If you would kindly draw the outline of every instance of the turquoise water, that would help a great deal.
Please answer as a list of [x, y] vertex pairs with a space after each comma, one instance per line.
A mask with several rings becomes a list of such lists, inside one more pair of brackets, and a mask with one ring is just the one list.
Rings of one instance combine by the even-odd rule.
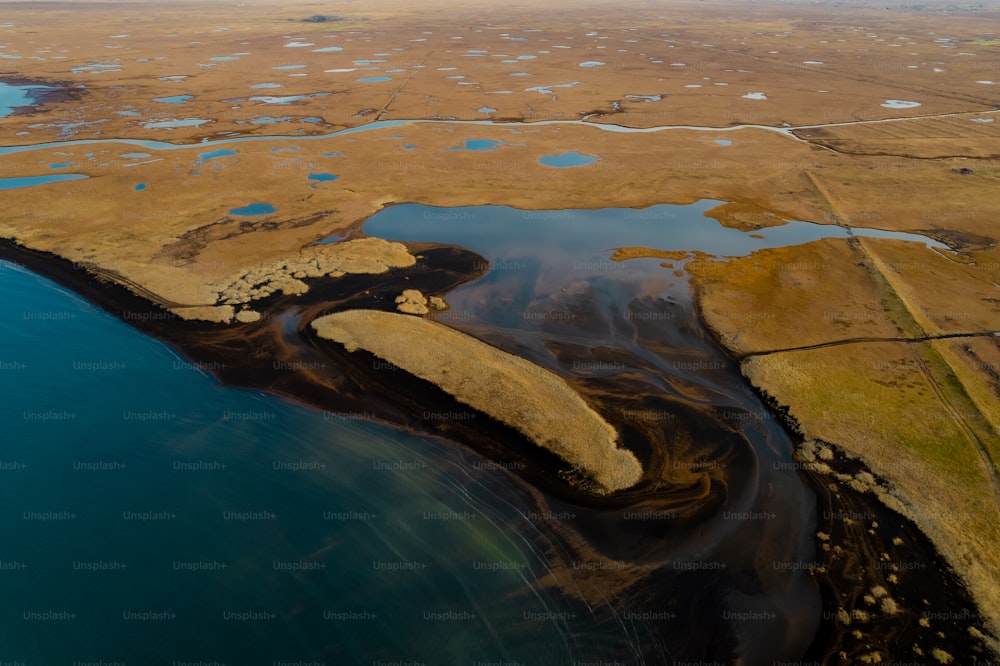
[[464, 145], [461, 147], [452, 148], [449, 150], [458, 150], [481, 151], [492, 150], [497, 147], [502, 145], [506, 145], [506, 142], [493, 140], [481, 139], [475, 139], [473, 140], [465, 140]]
[[219, 149], [199, 154], [199, 163], [213, 159], [236, 155], [237, 151], [229, 149]]
[[179, 104], [187, 102], [194, 97], [191, 95], [182, 94], [168, 97], [154, 98], [153, 101], [161, 103], [174, 104]]
[[276, 212], [277, 210], [273, 205], [265, 203], [253, 203], [243, 207], [239, 207], [228, 210], [230, 215], [243, 216], [254, 216], [270, 214]]
[[574, 151], [555, 155], [549, 155], [539, 158], [540, 163], [547, 166], [561, 168], [583, 166], [596, 162], [598, 158], [592, 155], [585, 155]]
[[135, 185], [134, 190], [137, 191], [142, 191], [146, 189], [147, 185], [148, 184], [142, 183], [138, 183], [140, 184]]
[[627, 654], [634, 626], [597, 627], [587, 612], [558, 622], [526, 620], [526, 613], [570, 613], [560, 599], [536, 581], [547, 573], [544, 559], [523, 537], [535, 529], [511, 494], [497, 495], [504, 478], [472, 453], [361, 420], [360, 415], [312, 410], [255, 392], [222, 387], [198, 366], [57, 285], [11, 263], [0, 261], [0, 413], [4, 427], [0, 447], [0, 578], [4, 660], [28, 664], [119, 663], [156, 665], [180, 662], [369, 664], [373, 660], [455, 664], [503, 660], [566, 666], [585, 657]]
[[84, 179], [89, 176], [81, 174], [57, 174], [50, 175], [10, 178], [0, 178], [0, 190], [6, 190], [23, 188], [52, 183]]
[[386, 76], [375, 76], [371, 77], [363, 77], [356, 80], [359, 82], [382, 82], [392, 80], [392, 77]]
[[321, 182], [332, 182], [338, 179], [339, 176], [335, 174], [325, 173], [308, 173], [308, 180], [312, 181]]
[[0, 82], [0, 118], [11, 115], [15, 107], [30, 106], [34, 104], [34, 94], [51, 88], [45, 86], [33, 85], [13, 85]]

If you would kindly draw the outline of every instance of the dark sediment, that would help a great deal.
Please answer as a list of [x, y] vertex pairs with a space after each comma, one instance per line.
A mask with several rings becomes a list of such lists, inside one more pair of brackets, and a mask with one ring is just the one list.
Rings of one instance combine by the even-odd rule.
[[[984, 663], [991, 657], [987, 645], [970, 635], [969, 627], [985, 628], [983, 622], [962, 582], [915, 524], [875, 499], [870, 493], [861, 493], [821, 473], [804, 472], [818, 493], [818, 532], [828, 535], [829, 550], [819, 550], [815, 576], [823, 592], [823, 624], [805, 659], [826, 663], [861, 663], [864, 657], [878, 651], [884, 661], [939, 663], [931, 654], [934, 648], [945, 650], [960, 664]], [[899, 608], [893, 615], [884, 611], [878, 599], [874, 604], [864, 598], [878, 585], [886, 589]], [[868, 470], [858, 461], [843, 458], [827, 463], [839, 473], [855, 474]], [[845, 612], [853, 618], [847, 625], [837, 615]], [[864, 622], [856, 618], [857, 610], [869, 616]], [[914, 646], [921, 648], [923, 655], [916, 654]]]
[[[481, 274], [486, 263], [478, 254], [454, 247], [408, 244], [421, 258], [415, 266], [378, 275], [356, 275], [309, 281], [310, 292], [298, 297], [274, 295], [254, 305], [265, 316], [256, 323], [226, 326], [184, 321], [118, 285], [93, 278], [69, 261], [0, 241], [0, 256], [67, 286], [142, 331], [166, 341], [227, 384], [266, 390], [324, 409], [330, 420], [372, 418], [425, 435], [459, 443], [498, 464], [497, 490], [525, 505], [537, 526], [537, 549], [548, 557], [549, 580], [605, 627], [617, 626], [624, 611], [634, 614], [627, 624], [634, 638], [626, 644], [608, 646], [606, 658], [653, 665], [695, 660], [731, 663], [741, 648], [740, 634], [721, 612], [733, 590], [766, 595], [766, 567], [782, 558], [766, 544], [730, 538], [712, 542], [704, 532], [725, 501], [753, 492], [749, 470], [760, 464], [737, 418], [719, 412], [697, 381], [667, 375], [627, 350], [609, 345], [583, 345], [552, 333], [541, 347], [524, 343], [523, 355], [560, 373], [621, 433], [622, 443], [643, 462], [645, 477], [635, 488], [605, 498], [580, 492], [568, 479], [564, 463], [509, 428], [461, 404], [436, 387], [363, 352], [348, 353], [340, 345], [317, 338], [308, 323], [324, 313], [359, 308], [394, 310], [394, 298], [407, 287], [441, 295]], [[793, 648], [776, 649], [765, 662], [803, 658], [821, 663], [855, 662], [876, 651], [883, 661], [931, 663], [930, 649], [943, 648], [961, 664], [984, 658], [985, 649], [966, 632], [972, 621], [931, 619], [929, 630], [918, 623], [924, 612], [968, 618], [975, 606], [920, 530], [873, 498], [810, 473], [805, 475], [816, 494], [818, 530], [829, 535], [829, 542], [818, 542], [815, 566], [802, 562], [822, 592], [823, 612], [818, 632], [810, 631]], [[677, 325], [637, 324], [636, 341], [654, 353], [671, 359], [672, 335], [708, 337], [691, 316]], [[836, 619], [839, 608], [875, 610], [862, 599], [874, 585], [884, 585], [901, 611], [847, 627]], [[583, 312], [571, 325], [576, 334], [601, 340], [607, 333], [599, 316]], [[493, 333], [483, 338], [508, 349], [519, 347], [515, 333]], [[569, 370], [620, 366], [627, 370], [605, 373]], [[852, 522], [839, 517], [851, 514], [874, 518]], [[747, 553], [765, 564], [748, 568]], [[926, 650], [923, 658], [912, 652], [915, 642]], [[841, 547], [840, 552], [822, 550], [823, 543]], [[719, 374], [736, 372], [733, 363]]]

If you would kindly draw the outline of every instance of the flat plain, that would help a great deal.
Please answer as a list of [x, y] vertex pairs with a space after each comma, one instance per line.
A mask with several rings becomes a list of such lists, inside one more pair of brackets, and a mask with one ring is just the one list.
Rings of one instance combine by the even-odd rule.
[[[418, 203], [443, 208], [490, 204], [540, 211], [719, 202], [704, 221], [764, 236], [796, 221], [841, 228], [847, 237], [797, 242], [735, 258], [679, 246], [607, 248], [609, 262], [658, 257], [664, 274], [691, 281], [698, 316], [756, 389], [782, 411], [805, 443], [802, 464], [835, 483], [852, 484], [914, 522], [965, 584], [982, 616], [967, 628], [996, 649], [1000, 628], [1000, 270], [1000, 44], [995, 37], [1000, 11], [990, 6], [694, 2], [611, 4], [597, 1], [530, 5], [381, 2], [323, 4], [301, 3], [137, 3], [1, 2], [0, 82], [53, 88], [0, 119], [0, 184], [5, 183], [0, 235], [20, 246], [70, 260], [82, 273], [121, 285], [176, 316], [234, 326], [257, 321], [271, 297], [306, 293], [313, 278], [379, 274], [414, 264], [422, 248], [366, 238], [365, 221], [395, 204]], [[840, 475], [813, 454], [817, 446], [864, 469]], [[16, 188], [12, 179], [70, 175], [79, 178]], [[902, 240], [884, 232], [908, 233], [925, 241]]]

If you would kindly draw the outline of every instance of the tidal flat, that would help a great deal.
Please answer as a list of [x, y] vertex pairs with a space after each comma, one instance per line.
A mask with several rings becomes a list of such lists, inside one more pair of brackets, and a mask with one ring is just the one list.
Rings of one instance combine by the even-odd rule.
[[[998, 103], [985, 71], [1000, 66], [1000, 55], [982, 27], [996, 11], [755, 4], [751, 11], [724, 2], [640, 3], [630, 13], [600, 0], [538, 8], [476, 7], [440, 2], [316, 8], [272, 1], [232, 8], [194, 2], [93, 6], [8, 2], [1, 28], [0, 187], [0, 285], [9, 300], [0, 377], [9, 395], [10, 446], [0, 454], [11, 540], [0, 547], [0, 576], [20, 572], [0, 612], [28, 628], [1, 657], [42, 664], [103, 658], [148, 663], [190, 660], [567, 664], [983, 662], [995, 658], [1000, 630], [998, 335]], [[628, 468], [623, 481], [576, 455], [581, 413]], [[109, 649], [140, 620], [156, 644], [185, 644], [173, 654], [152, 654], [136, 640]], [[183, 473], [215, 472], [184, 502]], [[198, 376], [190, 384], [163, 370], [167, 357]], [[56, 366], [39, 360], [30, 340], [62, 353]], [[77, 591], [112, 580], [106, 604]], [[557, 409], [532, 391], [565, 398]]]

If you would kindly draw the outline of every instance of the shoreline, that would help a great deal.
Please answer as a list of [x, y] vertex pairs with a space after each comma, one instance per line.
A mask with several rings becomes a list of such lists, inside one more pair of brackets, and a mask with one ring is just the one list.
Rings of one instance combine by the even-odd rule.
[[[865, 603], [861, 594], [847, 595], [836, 585], [835, 576], [848, 577], [858, 564], [835, 549], [842, 543], [870, 541], [868, 550], [873, 560], [893, 551], [893, 547], [909, 543], [918, 557], [905, 560], [875, 561], [876, 584], [884, 584], [889, 576], [901, 572], [933, 573], [941, 592], [960, 611], [932, 612], [951, 616], [952, 625], [976, 623], [987, 629], [990, 621], [981, 614], [965, 579], [947, 560], [917, 521], [890, 507], [883, 499], [883, 492], [892, 485], [873, 474], [863, 459], [840, 448], [836, 443], [819, 441], [807, 442], [800, 425], [788, 406], [780, 403], [772, 396], [746, 379], [751, 388], [777, 417], [794, 442], [794, 465], [817, 495], [817, 531], [819, 576], [815, 576], [823, 590], [823, 622], [806, 659], [819, 659], [821, 664], [836, 656], [833, 645], [841, 645], [842, 651], [855, 650], [855, 660], [866, 656], [863, 640], [852, 633], [851, 622], [843, 622], [838, 613], [844, 606], [835, 604], [837, 596], [845, 600], [849, 615], [855, 609], [865, 612], [872, 606]], [[914, 646], [921, 633], [911, 619], [906, 627], [901, 614], [896, 616], [899, 626], [888, 630], [903, 642]], [[719, 332], [704, 317], [701, 308], [697, 308], [699, 320], [717, 345], [738, 361], [753, 354], [738, 355], [722, 342]], [[967, 656], [977, 662], [985, 656], [1000, 654], [1000, 647], [995, 640], [979, 639], [975, 649]], [[865, 474], [875, 479], [870, 488], [858, 490], [837, 476], [854, 477]], [[976, 640], [963, 627], [952, 626], [955, 645], [965, 647]], [[822, 448], [832, 450], [833, 456], [816, 458], [815, 451]], [[854, 523], [866, 520], [878, 526], [868, 530]], [[824, 637], [830, 648], [818, 649]], [[700, 293], [697, 287], [692, 297], [697, 304]], [[967, 659], [950, 653], [959, 664]], [[892, 622], [889, 616], [882, 616], [881, 622]], [[885, 535], [875, 533], [880, 527]], [[922, 582], [926, 586], [929, 575]], [[925, 618], [929, 611], [923, 608]]]
[[[228, 337], [231, 345], [243, 336], [232, 332], [266, 328], [275, 321], [274, 310], [289, 297], [272, 296], [259, 302], [259, 307], [266, 315], [261, 322], [239, 326], [224, 326], [184, 321], [118, 285], [105, 283], [76, 268], [72, 263], [53, 254], [32, 250], [3, 239], [0, 243], [0, 257], [62, 284], [120, 320], [178, 349], [187, 359], [218, 378], [223, 384], [258, 388], [314, 407], [328, 402], [331, 395], [361, 411], [338, 412], [345, 415], [361, 414], [423, 435], [442, 438], [469, 447], [483, 427], [485, 418], [468, 422], [457, 419], [440, 420], [435, 429], [416, 422], [405, 408], [386, 409], [385, 404], [374, 406], [356, 393], [343, 392], [348, 380], [366, 388], [375, 378], [375, 385], [393, 390], [387, 403], [428, 390], [424, 382], [365, 365], [364, 361], [335, 366], [346, 372], [333, 383], [317, 384], [315, 376], [303, 380], [299, 375], [313, 375], [302, 359], [269, 357], [272, 370], [270, 381], [262, 380], [254, 368], [224, 365], [220, 368], [212, 357], [213, 345]], [[512, 455], [510, 447], [484, 446], [481, 434], [479, 446], [471, 445], [524, 490], [538, 497], [552, 492], [556, 502], [539, 500], [539, 511], [544, 513], [548, 505], [553, 511], [563, 502], [606, 508], [634, 504], [638, 497], [630, 492], [601, 503], [553, 486], [553, 474], [539, 471], [540, 467], [559, 463], [525, 446]], [[339, 309], [360, 298], [357, 288], [367, 282], [387, 295], [396, 293], [398, 284], [392, 284], [406, 268], [381, 275], [353, 275], [310, 287], [310, 299], [323, 302], [303, 309], [300, 326], [314, 361], [343, 360], [330, 353], [333, 346], [307, 334], [309, 315], [331, 310], [331, 296]], [[429, 288], [431, 293], [442, 293], [483, 273], [484, 262], [479, 255], [459, 248], [422, 244], [406, 244], [412, 250], [450, 267], [439, 272], [431, 269], [411, 270], [407, 276], [408, 286]], [[832, 558], [824, 558], [821, 541], [815, 538], [819, 561], [828, 571], [813, 575], [822, 589], [823, 617], [806, 655], [833, 655], [851, 633], [833, 617], [837, 594], [851, 586], [843, 569], [831, 574]], [[841, 504], [825, 486], [830, 479], [815, 473], [799, 471], [816, 494], [817, 516], [847, 511], [905, 519], [875, 500], [843, 488]], [[918, 544], [913, 547], [923, 557], [932, 557], [929, 569], [950, 573], [950, 569], [916, 525], [904, 525], [899, 529]], [[716, 502], [707, 496], [684, 521], [694, 527], [703, 511], [709, 511]], [[866, 531], [850, 530], [842, 520], [839, 529], [848, 546], [858, 546], [847, 539], [867, 540]], [[585, 547], [623, 555], [621, 544], [590, 544], [585, 534], [596, 534], [584, 528]], [[447, 414], [463, 407], [440, 402], [428, 411]], [[509, 442], [512, 435], [493, 423], [491, 432], [498, 441]], [[595, 515], [593, 528], [601, 531], [610, 525]], [[950, 602], [965, 606], [967, 600], [957, 591]], [[662, 528], [649, 528], [647, 535], [662, 539]], [[244, 358], [242, 340], [233, 350], [235, 358]], [[554, 533], [562, 529], [556, 521], [546, 521]], [[217, 340], [197, 342], [207, 332]], [[900, 645], [899, 659], [911, 656]], [[684, 525], [675, 527], [679, 537], [685, 532]], [[961, 654], [949, 641], [951, 655]], [[859, 549], [874, 554], [876, 548]], [[427, 404], [410, 398], [411, 404]], [[839, 533], [830, 528], [831, 539]], [[859, 591], [855, 590], [854, 599], [862, 597]], [[673, 510], [671, 504], [658, 509]]]

